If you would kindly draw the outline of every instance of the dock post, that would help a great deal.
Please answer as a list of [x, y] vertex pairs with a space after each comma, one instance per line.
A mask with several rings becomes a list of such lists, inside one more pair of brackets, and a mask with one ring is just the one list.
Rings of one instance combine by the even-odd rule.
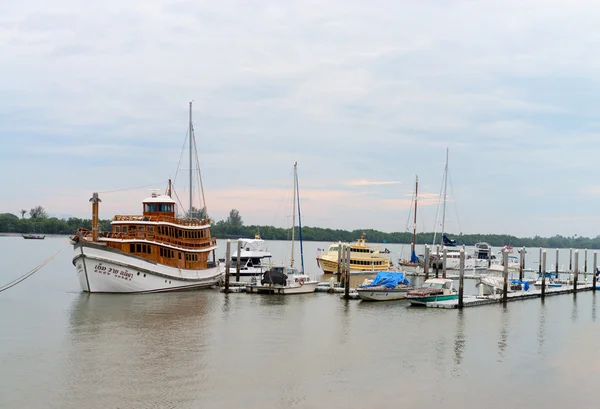
[[570, 247], [570, 252], [569, 269], [569, 273], [571, 273], [573, 271], [572, 268], [573, 250], [572, 247], [571, 249]]
[[[540, 246], [539, 253], [539, 274], [543, 273], [542, 272], [542, 249]], [[545, 272], [545, 268], [544, 266], [544, 270]]]
[[236, 282], [239, 282], [240, 280], [241, 257], [241, 246], [242, 244], [240, 240], [237, 240], [237, 250], [236, 269]]
[[424, 257], [424, 268], [425, 280], [429, 279], [429, 273], [430, 253], [430, 249], [428, 245], [425, 246]]
[[350, 297], [349, 295], [350, 285], [350, 265], [351, 251], [351, 247], [347, 246], [345, 250], [346, 255], [345, 272], [345, 288], [344, 297], [347, 301]]
[[458, 309], [462, 309], [464, 305], [463, 303], [464, 291], [464, 278], [465, 256], [465, 252], [464, 248], [461, 248], [460, 251], [459, 277], [459, 290], [458, 305]]
[[226, 245], [226, 253], [225, 257], [226, 261], [225, 266], [226, 271], [225, 274], [225, 288], [224, 292], [229, 294], [230, 273], [230, 268], [231, 260], [230, 255], [231, 243], [230, 239], [228, 239]]
[[342, 246], [341, 242], [338, 242], [338, 247], [337, 266], [337, 281], [340, 282], [341, 280], [341, 273], [342, 267], [341, 262], [342, 264]]
[[447, 248], [445, 245], [443, 248], [443, 255], [442, 274], [442, 278], [446, 278], [447, 260]]
[[584, 276], [586, 280], [587, 278], [587, 249], [585, 249], [584, 252]]
[[556, 252], [556, 262], [555, 269], [556, 277], [558, 277], [559, 271], [559, 250], [557, 247]]
[[520, 260], [519, 275], [519, 280], [522, 281], [523, 279], [524, 260], [524, 246], [519, 252], [520, 256]]
[[507, 302], [508, 286], [508, 249], [505, 248], [502, 253], [503, 259], [503, 302], [505, 303]]
[[[546, 286], [546, 252], [544, 249], [542, 256], [542, 261], [540, 264], [540, 271], [542, 271], [541, 280], [542, 278], [542, 285], [541, 296], [543, 300], [545, 298]], [[543, 264], [543, 269], [542, 267]]]
[[597, 279], [597, 251], [594, 251], [593, 256], [593, 286], [592, 290], [595, 294], [596, 291]]
[[573, 288], [575, 293], [577, 291], [578, 277], [578, 258], [579, 250], [575, 250], [574, 272]]

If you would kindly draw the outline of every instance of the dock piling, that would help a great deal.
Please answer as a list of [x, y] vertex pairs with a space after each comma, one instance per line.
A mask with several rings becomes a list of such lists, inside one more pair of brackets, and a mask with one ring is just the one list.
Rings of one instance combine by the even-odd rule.
[[508, 294], [508, 249], [505, 248], [502, 253], [503, 259], [503, 302], [507, 302]]
[[579, 250], [575, 250], [574, 272], [573, 287], [575, 291], [577, 290], [578, 278], [578, 262]]
[[342, 256], [341, 252], [342, 250], [342, 246], [341, 242], [338, 242], [338, 246], [337, 265], [337, 281], [340, 282], [341, 278], [341, 273], [342, 267], [341, 262], [342, 264]]
[[447, 260], [447, 248], [445, 245], [443, 248], [443, 255], [442, 274], [442, 278], [446, 278]]
[[225, 273], [225, 287], [224, 291], [225, 293], [229, 293], [230, 273], [230, 268], [231, 260], [230, 255], [231, 243], [230, 239], [228, 239], [226, 245], [226, 253], [225, 260], [226, 258], [225, 268], [226, 272]]
[[345, 250], [345, 256], [346, 254], [345, 261], [345, 287], [344, 298], [348, 300], [350, 297], [349, 293], [350, 287], [350, 267], [351, 247], [347, 246]]
[[597, 251], [594, 251], [593, 256], [593, 288], [592, 290], [595, 294], [597, 282]]
[[237, 240], [237, 250], [236, 269], [236, 282], [239, 282], [240, 280], [241, 257], [241, 248], [242, 242], [239, 240]]
[[573, 271], [572, 268], [573, 252], [573, 249], [571, 248], [570, 247], [570, 251], [569, 268], [569, 272], [572, 272]]
[[557, 247], [556, 252], [556, 260], [555, 269], [556, 277], [558, 277], [559, 271], [559, 250]]
[[587, 278], [587, 271], [588, 273], [587, 266], [587, 249], [585, 249], [584, 252], [584, 276], [586, 280]]
[[464, 248], [461, 248], [460, 253], [459, 276], [459, 288], [458, 309], [462, 309], [464, 305], [463, 303], [464, 291], [464, 278], [465, 256], [465, 252]]
[[430, 253], [430, 249], [428, 245], [425, 246], [424, 257], [424, 268], [425, 280], [429, 279], [429, 273]]
[[524, 260], [524, 246], [519, 252], [520, 256], [520, 260], [519, 275], [519, 280], [522, 281], [523, 279]]
[[545, 249], [542, 253], [542, 259], [540, 265], [540, 267], [542, 283], [541, 296], [543, 300], [545, 298], [546, 288], [546, 253]]

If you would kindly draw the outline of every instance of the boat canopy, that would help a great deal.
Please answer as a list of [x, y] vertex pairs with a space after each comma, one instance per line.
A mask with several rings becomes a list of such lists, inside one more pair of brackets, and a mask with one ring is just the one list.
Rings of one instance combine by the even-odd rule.
[[410, 262], [412, 263], [416, 263], [419, 262], [419, 259], [416, 254], [414, 250], [413, 249], [411, 256]]
[[404, 284], [408, 285], [409, 283], [408, 278], [407, 280], [403, 272], [379, 272], [373, 280], [371, 284], [367, 285], [360, 286], [360, 288], [367, 288], [379, 286], [384, 286], [388, 288], [395, 288], [399, 284]]
[[528, 291], [530, 286], [528, 282], [521, 281], [516, 279], [512, 279], [511, 278], [510, 283], [515, 284], [522, 285], [524, 290], [527, 291]]

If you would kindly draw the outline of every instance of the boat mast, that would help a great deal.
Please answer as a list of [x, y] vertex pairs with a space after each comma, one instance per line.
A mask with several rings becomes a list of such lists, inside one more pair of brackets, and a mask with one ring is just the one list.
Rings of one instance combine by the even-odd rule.
[[190, 187], [189, 196], [189, 212], [188, 216], [191, 220], [192, 216], [192, 201], [193, 193], [192, 188], [193, 190], [192, 181], [192, 156], [193, 144], [192, 137], [193, 139], [192, 114], [192, 100], [189, 103], [189, 189]]
[[295, 162], [294, 166], [293, 197], [293, 205], [292, 226], [292, 239], [291, 254], [291, 258], [290, 267], [293, 267], [294, 263], [294, 246], [295, 226], [296, 204], [296, 170], [297, 162]]
[[299, 234], [300, 250], [301, 262], [302, 272], [304, 275], [304, 270], [303, 249], [302, 235], [301, 214], [300, 206], [299, 189], [298, 176], [296, 167], [297, 163], [296, 161], [295, 166], [295, 178], [296, 192], [298, 211]]
[[445, 231], [445, 226], [446, 204], [446, 200], [447, 194], [446, 196], [447, 186], [448, 164], [448, 149], [447, 147], [446, 157], [446, 161], [444, 175], [444, 179], [443, 200], [443, 205], [442, 226], [442, 236], [441, 243], [443, 246], [443, 239]]
[[418, 175], [416, 175], [415, 196], [414, 216], [413, 227], [413, 235], [411, 249], [411, 257], [413, 256], [412, 255], [415, 251], [416, 239], [417, 217], [417, 209], [418, 187]]

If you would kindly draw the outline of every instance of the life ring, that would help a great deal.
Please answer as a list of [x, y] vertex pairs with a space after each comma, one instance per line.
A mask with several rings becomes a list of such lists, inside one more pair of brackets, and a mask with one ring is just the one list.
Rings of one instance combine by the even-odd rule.
[[298, 281], [301, 287], [302, 286], [304, 285], [304, 279], [301, 279]]

